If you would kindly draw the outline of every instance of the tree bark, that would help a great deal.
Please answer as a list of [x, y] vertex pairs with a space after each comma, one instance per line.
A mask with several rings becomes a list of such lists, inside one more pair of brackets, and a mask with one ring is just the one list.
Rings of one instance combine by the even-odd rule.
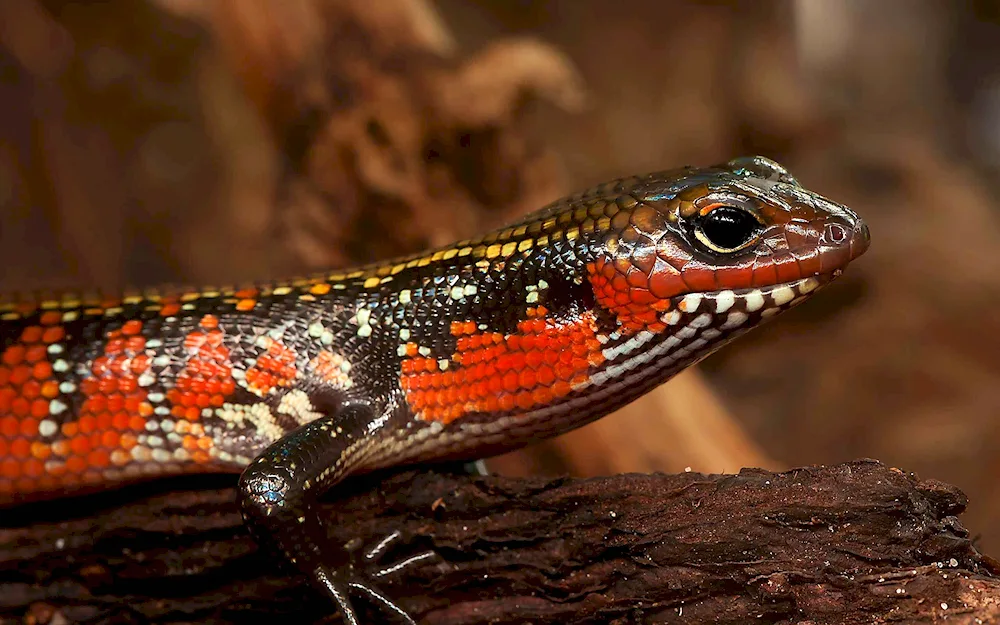
[[[321, 507], [332, 542], [342, 544], [357, 538], [370, 544], [398, 528], [406, 538], [386, 558], [388, 562], [431, 548], [441, 559], [404, 572], [380, 585], [423, 623], [757, 623], [988, 622], [1000, 616], [996, 562], [979, 553], [956, 517], [967, 503], [959, 489], [866, 460], [834, 466], [799, 469], [780, 474], [748, 469], [737, 475], [628, 475], [591, 479], [474, 477], [439, 471], [414, 471], [356, 479], [342, 497]], [[166, 490], [205, 482], [158, 483], [73, 501], [56, 502], [4, 512], [0, 540], [0, 616], [3, 622], [63, 623], [230, 622], [339, 622], [331, 603], [250, 539], [235, 508], [231, 477], [212, 478], [214, 489]]]

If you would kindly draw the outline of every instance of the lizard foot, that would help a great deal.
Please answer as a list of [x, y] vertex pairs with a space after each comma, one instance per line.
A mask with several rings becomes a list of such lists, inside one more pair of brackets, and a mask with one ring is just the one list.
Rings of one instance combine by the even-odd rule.
[[382, 562], [384, 556], [402, 537], [402, 532], [394, 531], [365, 550], [360, 540], [352, 540], [344, 547], [349, 557], [349, 565], [335, 569], [320, 565], [313, 572], [313, 578], [330, 596], [340, 608], [346, 625], [362, 625], [351, 602], [350, 595], [362, 596], [395, 617], [397, 621], [411, 625], [417, 625], [406, 611], [375, 585], [378, 580], [388, 579], [415, 565], [438, 559], [438, 554], [432, 551], [421, 552], [388, 564]]

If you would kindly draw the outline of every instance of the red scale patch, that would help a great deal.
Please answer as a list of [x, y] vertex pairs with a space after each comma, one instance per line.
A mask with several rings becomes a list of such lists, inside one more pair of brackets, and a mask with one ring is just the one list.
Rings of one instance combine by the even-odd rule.
[[49, 455], [48, 446], [38, 442], [40, 421], [49, 415], [51, 401], [59, 395], [59, 386], [48, 358], [48, 346], [65, 337], [65, 330], [61, 325], [61, 316], [58, 312], [46, 311], [39, 316], [38, 324], [24, 328], [18, 340], [0, 352], [0, 495], [17, 491], [33, 491], [39, 489], [45, 480], [43, 459]]
[[218, 319], [213, 315], [207, 315], [201, 320], [199, 329], [185, 336], [184, 346], [190, 355], [184, 369], [179, 373], [174, 381], [174, 386], [165, 395], [172, 405], [172, 413], [175, 417], [195, 421], [200, 418], [201, 411], [205, 408], [222, 406], [226, 397], [232, 394], [235, 389], [229, 348], [224, 345], [224, 332], [219, 326]]
[[587, 265], [589, 278], [598, 304], [603, 308], [615, 314], [625, 333], [630, 334], [643, 330], [662, 332], [667, 326], [660, 321], [660, 314], [669, 308], [669, 298], [684, 292], [686, 287], [679, 277], [671, 279], [677, 272], [664, 263], [664, 268], [653, 267], [648, 273], [628, 261], [617, 264], [602, 258]]
[[451, 325], [452, 334], [458, 337], [455, 352], [444, 369], [438, 359], [418, 356], [418, 347], [407, 343], [401, 367], [401, 383], [411, 408], [420, 418], [448, 423], [470, 413], [489, 413], [528, 410], [549, 404], [555, 399], [568, 395], [575, 384], [585, 382], [590, 369], [605, 362], [597, 339], [595, 317], [589, 313], [570, 323], [547, 317], [544, 307], [528, 310], [528, 319], [519, 322], [517, 332], [510, 335], [479, 331], [473, 322], [456, 322]]
[[272, 392], [275, 388], [291, 386], [298, 374], [295, 364], [296, 354], [289, 348], [280, 342], [265, 336], [263, 340], [266, 353], [258, 357], [254, 366], [247, 370], [245, 379], [249, 390], [263, 397]]

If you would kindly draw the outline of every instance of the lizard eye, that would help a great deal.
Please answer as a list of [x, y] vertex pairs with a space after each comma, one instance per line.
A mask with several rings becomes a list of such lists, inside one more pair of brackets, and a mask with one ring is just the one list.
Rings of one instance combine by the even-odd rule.
[[753, 242], [761, 230], [761, 224], [754, 215], [743, 209], [727, 205], [722, 205], [713, 209], [701, 218], [696, 225], [694, 232], [696, 239], [711, 251], [725, 253], [734, 252], [747, 246]]

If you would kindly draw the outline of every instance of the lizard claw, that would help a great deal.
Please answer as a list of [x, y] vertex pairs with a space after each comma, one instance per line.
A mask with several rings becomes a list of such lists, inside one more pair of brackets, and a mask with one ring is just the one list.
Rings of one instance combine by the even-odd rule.
[[439, 558], [437, 553], [429, 550], [412, 555], [390, 564], [383, 564], [379, 562], [394, 544], [398, 543], [402, 536], [401, 531], [394, 531], [377, 542], [370, 549], [362, 550], [361, 540], [352, 540], [344, 547], [352, 563], [342, 569], [332, 570], [324, 566], [317, 567], [313, 572], [313, 577], [320, 586], [324, 588], [333, 600], [341, 608], [346, 625], [362, 625], [350, 599], [350, 594], [361, 595], [379, 606], [385, 611], [395, 616], [397, 621], [411, 625], [416, 625], [415, 620], [401, 607], [374, 584], [372, 580], [387, 579], [415, 565]]

